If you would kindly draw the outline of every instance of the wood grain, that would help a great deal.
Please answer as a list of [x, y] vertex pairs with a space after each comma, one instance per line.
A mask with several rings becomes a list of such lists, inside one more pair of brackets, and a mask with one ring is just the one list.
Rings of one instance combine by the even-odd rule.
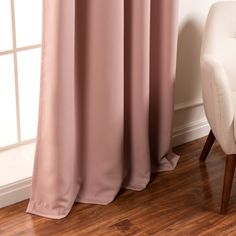
[[220, 205], [224, 174], [225, 162], [225, 156], [216, 142], [209, 154], [207, 164], [199, 163], [198, 159], [206, 138], [175, 148], [175, 152], [181, 155], [180, 161], [175, 171], [157, 174], [152, 176], [152, 181], [144, 191], [140, 192], [125, 190], [121, 191], [114, 202], [106, 206], [83, 204], [76, 204], [67, 218], [60, 220], [52, 220], [30, 215], [25, 213], [27, 201], [8, 207], [0, 209], [0, 235], [3, 236], [66, 236], [68, 235], [73, 236], [121, 236], [136, 235], [143, 236], [156, 235], [167, 236], [212, 235], [216, 236], [229, 235], [236, 235], [236, 183], [233, 184], [230, 207], [227, 216], [220, 215]]

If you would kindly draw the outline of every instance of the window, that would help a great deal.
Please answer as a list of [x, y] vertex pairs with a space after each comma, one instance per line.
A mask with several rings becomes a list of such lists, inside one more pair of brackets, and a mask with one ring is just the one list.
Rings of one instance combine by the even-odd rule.
[[42, 0], [1, 0], [0, 5], [0, 151], [24, 144], [36, 141], [35, 140], [37, 129], [38, 103], [39, 97], [40, 66], [41, 48], [41, 42]]

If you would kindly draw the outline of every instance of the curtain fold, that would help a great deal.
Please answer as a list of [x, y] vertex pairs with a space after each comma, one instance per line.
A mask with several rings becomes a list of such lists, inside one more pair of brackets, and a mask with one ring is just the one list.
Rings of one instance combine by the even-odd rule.
[[88, 203], [105, 204], [113, 201], [121, 187], [136, 190], [144, 190], [150, 179], [151, 171], [165, 171], [174, 169], [179, 157], [172, 153], [171, 146], [171, 140], [173, 109], [173, 89], [175, 77], [177, 37], [177, 22], [178, 0], [125, 0], [121, 1], [113, 0], [43, 0], [43, 24], [42, 65], [38, 132], [35, 157], [31, 196], [27, 212], [51, 218], [63, 218], [68, 214], [75, 201]]

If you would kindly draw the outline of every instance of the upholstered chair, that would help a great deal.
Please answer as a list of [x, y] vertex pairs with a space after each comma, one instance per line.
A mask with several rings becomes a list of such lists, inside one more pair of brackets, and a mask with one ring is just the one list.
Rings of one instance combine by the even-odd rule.
[[201, 56], [201, 65], [202, 81], [204, 108], [211, 130], [204, 147], [200, 159], [201, 163], [205, 161], [210, 150], [216, 138], [226, 155], [226, 162], [224, 182], [221, 209], [221, 214], [226, 214], [230, 197], [236, 161], [236, 1], [227, 1], [223, 2], [219, 2], [213, 5], [210, 10], [204, 32]]

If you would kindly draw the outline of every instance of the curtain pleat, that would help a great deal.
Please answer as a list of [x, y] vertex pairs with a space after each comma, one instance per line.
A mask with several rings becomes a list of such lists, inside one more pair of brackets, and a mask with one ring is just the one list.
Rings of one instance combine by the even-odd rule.
[[61, 219], [67, 215], [75, 201], [88, 203], [107, 204], [114, 200], [121, 187], [136, 190], [143, 190], [149, 182], [151, 172], [171, 170], [175, 168], [178, 158], [171, 150], [171, 140], [173, 109], [173, 88], [175, 76], [177, 33], [177, 10], [178, 4], [176, 0], [125, 0], [121, 1], [113, 0], [43, 0], [43, 9], [42, 71], [40, 93], [39, 123], [32, 186], [32, 192], [27, 212], [51, 218]]

